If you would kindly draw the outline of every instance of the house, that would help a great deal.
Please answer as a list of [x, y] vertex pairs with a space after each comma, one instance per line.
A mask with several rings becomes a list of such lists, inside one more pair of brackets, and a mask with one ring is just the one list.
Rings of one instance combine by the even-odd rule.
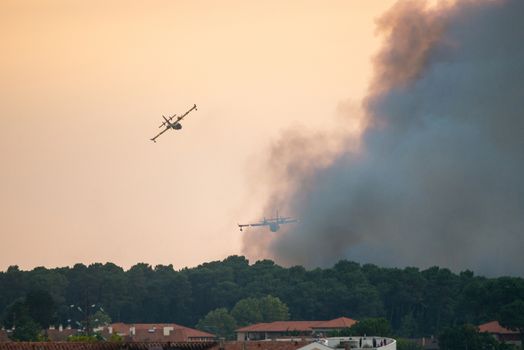
[[[42, 342], [18, 342], [0, 343], [0, 350], [221, 350], [217, 342], [169, 343], [120, 343], [99, 341], [93, 342], [54, 342], [44, 341]], [[274, 348], [266, 350], [296, 350], [296, 348], [288, 348], [286, 349]], [[239, 348], [237, 349], [232, 348], [226, 350], [248, 350]], [[251, 348], [250, 350], [264, 350]]]
[[334, 331], [342, 330], [350, 327], [358, 321], [345, 317], [341, 317], [332, 320], [324, 321], [277, 321], [269, 323], [260, 323], [240, 328], [236, 330], [238, 341], [259, 340], [293, 337], [308, 337], [323, 336], [328, 333]]
[[366, 349], [389, 350], [397, 350], [397, 341], [391, 338], [367, 336], [368, 337], [335, 337], [316, 339], [318, 340], [296, 350], [323, 350], [356, 349]]
[[188, 342], [211, 341], [216, 340], [216, 336], [212, 334], [173, 323], [151, 324], [135, 324], [115, 323], [108, 326], [97, 329], [94, 331], [99, 331], [105, 338], [110, 338], [112, 334], [116, 334], [122, 337], [124, 341], [139, 342]]
[[0, 329], [0, 343], [5, 342], [10, 342], [9, 336], [7, 330], [3, 329]]
[[501, 326], [498, 321], [490, 321], [492, 322], [485, 323], [478, 326], [480, 332], [486, 332], [494, 336], [499, 342], [503, 342], [516, 345], [520, 345], [520, 336], [519, 332], [508, 329]]
[[69, 326], [65, 328], [60, 325], [58, 328], [52, 326], [46, 331], [47, 337], [50, 341], [67, 341], [67, 339], [71, 336], [81, 335], [83, 333], [77, 329], [73, 329]]
[[349, 328], [354, 325], [358, 321], [345, 317], [340, 317], [335, 319], [327, 321], [322, 322], [313, 326], [314, 333], [318, 335], [322, 334], [326, 335], [333, 331], [337, 331]]
[[302, 347], [297, 350], [328, 350], [351, 349], [359, 349], [396, 350], [396, 340], [391, 338], [368, 336], [361, 337], [355, 336], [357, 337], [335, 337], [323, 338]]

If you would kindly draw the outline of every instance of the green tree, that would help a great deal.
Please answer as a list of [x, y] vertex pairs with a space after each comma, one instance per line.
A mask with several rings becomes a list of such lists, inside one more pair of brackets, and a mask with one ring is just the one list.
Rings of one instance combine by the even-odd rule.
[[258, 299], [254, 298], [247, 298], [241, 300], [237, 302], [231, 312], [231, 314], [234, 318], [239, 326], [245, 326], [250, 324], [262, 322], [263, 318], [260, 308], [260, 304]]
[[286, 304], [281, 301], [278, 297], [268, 295], [262, 298], [246, 298], [237, 302], [231, 312], [231, 314], [235, 319], [239, 326], [243, 326], [255, 323], [266, 322], [271, 322], [281, 320], [289, 320], [289, 310]]
[[387, 337], [391, 336], [392, 332], [389, 322], [383, 318], [367, 318], [361, 320], [355, 324], [350, 328], [350, 332], [355, 336], [378, 336]]
[[46, 291], [42, 290], [34, 290], [29, 292], [25, 299], [25, 303], [28, 310], [29, 316], [44, 329], [48, 328], [56, 314], [56, 306], [54, 301], [50, 293]]
[[116, 333], [112, 333], [109, 339], [107, 340], [110, 342], [118, 343], [122, 343], [123, 341], [123, 337]]
[[37, 323], [27, 315], [21, 318], [17, 321], [16, 326], [11, 336], [11, 339], [17, 341], [36, 341], [40, 340], [41, 329], [38, 323]]
[[423, 346], [422, 346], [411, 340], [405, 339], [399, 338], [401, 339], [396, 339], [397, 343], [397, 350], [422, 350], [424, 349]]
[[439, 346], [441, 350], [486, 350], [499, 349], [499, 344], [496, 339], [487, 333], [479, 333], [478, 330], [475, 326], [466, 324], [466, 325], [450, 327], [445, 328], [442, 333], [438, 336]]
[[69, 342], [96, 342], [103, 341], [103, 340], [102, 336], [98, 333], [91, 335], [72, 335], [67, 338], [68, 343]]
[[289, 320], [289, 310], [286, 304], [283, 303], [279, 298], [269, 295], [264, 297], [259, 300], [259, 305], [260, 311], [262, 318], [262, 322], [269, 322], [285, 320]]
[[8, 307], [5, 313], [3, 321], [4, 325], [9, 328], [14, 328], [12, 339], [19, 341], [34, 341], [39, 340], [42, 329], [47, 329], [55, 315], [56, 308], [53, 299], [49, 293], [45, 291], [37, 290], [39, 291], [31, 291], [25, 298], [17, 300]]
[[111, 323], [111, 317], [106, 313], [101, 310], [97, 310], [94, 314], [89, 316], [90, 319], [89, 322], [90, 327], [95, 328], [102, 326], [107, 325]]
[[10, 339], [17, 341], [36, 341], [42, 339], [42, 326], [31, 317], [31, 311], [25, 299], [18, 299], [8, 307], [5, 313], [3, 322], [6, 327], [14, 329]]
[[524, 301], [519, 299], [514, 301], [513, 302], [502, 307], [499, 318], [499, 322], [502, 326], [519, 332], [521, 340], [521, 347], [524, 347]]
[[401, 336], [409, 338], [413, 338], [416, 336], [417, 332], [417, 325], [418, 325], [412, 313], [409, 313], [402, 318], [400, 325], [400, 327], [396, 333]]
[[234, 332], [237, 327], [235, 319], [228, 313], [227, 309], [223, 308], [219, 308], [209, 312], [205, 317], [200, 320], [196, 326], [196, 328], [216, 335], [216, 336], [227, 339], [234, 339]]
[[29, 313], [27, 307], [24, 300], [20, 298], [16, 300], [8, 306], [4, 312], [3, 318], [2, 322], [5, 327], [10, 328], [16, 328], [19, 322], [25, 318], [29, 318]]

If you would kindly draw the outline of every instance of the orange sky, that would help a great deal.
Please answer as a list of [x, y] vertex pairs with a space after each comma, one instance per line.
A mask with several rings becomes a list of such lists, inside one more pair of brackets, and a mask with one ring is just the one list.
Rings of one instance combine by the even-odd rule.
[[[286, 129], [301, 127], [313, 130], [332, 127], [337, 119], [337, 106], [348, 99], [356, 104], [364, 95], [371, 76], [370, 59], [380, 41], [374, 35], [374, 22], [395, 0], [287, 1], [5, 1], [0, 2], [0, 214], [0, 271], [15, 263], [25, 269], [41, 265], [54, 266], [111, 261], [127, 268], [135, 263], [172, 264], [179, 268], [240, 253], [241, 235], [235, 223], [259, 219], [264, 202], [264, 191], [257, 188], [252, 169], [263, 169], [260, 162], [271, 143]], [[162, 114], [182, 113], [195, 103], [199, 109], [188, 117], [181, 132], [168, 131], [154, 144], [148, 140], [158, 132]]]

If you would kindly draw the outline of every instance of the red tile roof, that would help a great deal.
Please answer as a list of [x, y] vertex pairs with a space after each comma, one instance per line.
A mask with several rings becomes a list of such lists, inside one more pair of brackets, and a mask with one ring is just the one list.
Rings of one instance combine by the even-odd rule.
[[345, 317], [341, 317], [327, 321], [278, 321], [270, 323], [260, 323], [237, 329], [236, 332], [279, 332], [296, 331], [311, 332], [315, 329], [342, 329], [350, 327], [358, 321]]
[[[223, 344], [224, 350], [297, 350], [311, 343], [311, 341], [271, 341], [266, 340], [262, 341], [227, 341]], [[219, 346], [215, 347], [208, 350], [219, 350]]]
[[[198, 338], [215, 338], [215, 335], [205, 332], [180, 325], [172, 323], [148, 324], [132, 324], [116, 323], [111, 325], [113, 333], [117, 333], [129, 337], [134, 341], [186, 341]], [[164, 327], [174, 328], [169, 333], [169, 335], [164, 335]], [[136, 334], [132, 335], [130, 330], [133, 326]]]
[[124, 349], [133, 350], [166, 349], [166, 348], [184, 350], [210, 350], [218, 348], [216, 341], [210, 342], [182, 342], [172, 343], [160, 342], [156, 343], [134, 342], [130, 343], [108, 342], [18, 342], [0, 343], [0, 350], [78, 350], [120, 350]]
[[108, 326], [103, 327], [103, 331], [106, 331], [110, 326], [112, 329], [112, 333], [116, 334], [125, 335], [129, 334], [130, 332], [130, 327], [132, 327], [132, 325], [131, 324], [127, 324], [120, 322], [119, 323], [115, 323], [111, 324]]
[[236, 330], [236, 332], [276, 332], [299, 331], [313, 331], [313, 327], [320, 323], [323, 323], [323, 321], [277, 321], [270, 323], [260, 323], [241, 328]]
[[348, 318], [344, 317], [340, 317], [329, 321], [325, 321], [318, 324], [313, 327], [313, 328], [320, 329], [338, 329], [349, 328], [357, 322], [358, 321]]
[[10, 340], [8, 336], [8, 335], [7, 331], [6, 331], [2, 329], [0, 329], [0, 342], [9, 342]]
[[48, 329], [47, 331], [47, 335], [50, 341], [66, 341], [70, 335], [71, 336], [78, 335], [79, 331], [75, 329], [71, 329], [65, 328], [61, 330], [59, 329]]
[[498, 321], [492, 321], [478, 326], [480, 332], [486, 332], [494, 334], [515, 334], [519, 333], [517, 331], [513, 331], [509, 329], [505, 328], [500, 325]]

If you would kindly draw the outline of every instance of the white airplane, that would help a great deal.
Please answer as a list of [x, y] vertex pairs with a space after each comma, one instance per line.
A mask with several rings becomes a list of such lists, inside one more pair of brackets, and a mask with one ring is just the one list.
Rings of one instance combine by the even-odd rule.
[[165, 129], [163, 130], [158, 134], [152, 138], [150, 140], [156, 143], [156, 138], [157, 138], [165, 132], [170, 129], [179, 130], [182, 128], [180, 121], [193, 110], [197, 110], [197, 107], [195, 103], [194, 106], [186, 112], [181, 116], [177, 117], [177, 118], [174, 122], [170, 122], [176, 117], [176, 114], [168, 118], [162, 115], [164, 122], [158, 127], [160, 128], [165, 127]]
[[290, 217], [279, 217], [278, 210], [277, 210], [275, 218], [266, 219], [266, 218], [257, 223], [247, 224], [237, 224], [242, 232], [244, 227], [248, 227], [269, 226], [270, 232], [277, 232], [282, 224], [295, 223], [299, 221]]

